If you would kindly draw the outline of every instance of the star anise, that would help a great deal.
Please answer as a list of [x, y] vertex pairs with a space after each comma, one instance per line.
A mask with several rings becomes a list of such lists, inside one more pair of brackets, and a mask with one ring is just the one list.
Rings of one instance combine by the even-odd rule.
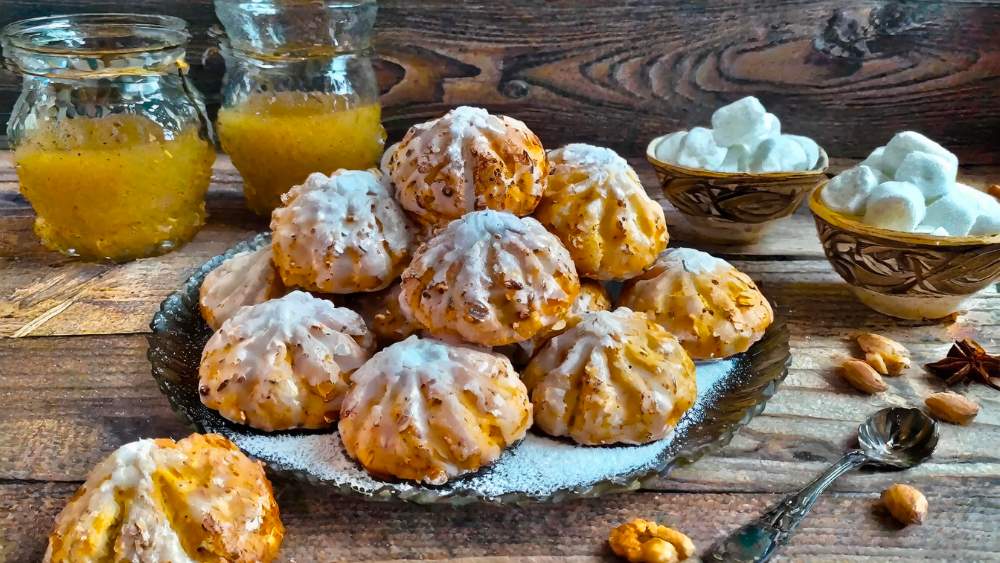
[[978, 381], [1000, 391], [1000, 356], [991, 355], [978, 343], [970, 339], [963, 339], [955, 342], [948, 352], [945, 358], [925, 366], [931, 373], [945, 380], [947, 386], [951, 386], [960, 383], [967, 383]]

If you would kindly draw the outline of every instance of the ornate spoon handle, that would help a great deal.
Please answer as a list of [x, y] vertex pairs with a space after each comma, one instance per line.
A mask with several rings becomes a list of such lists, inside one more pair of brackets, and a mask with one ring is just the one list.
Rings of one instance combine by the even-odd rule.
[[787, 497], [756, 520], [742, 527], [717, 544], [703, 557], [703, 561], [750, 562], [754, 563], [767, 561], [778, 547], [785, 543], [813, 506], [821, 493], [838, 477], [844, 473], [864, 465], [869, 460], [862, 450], [854, 450], [847, 453], [834, 465], [798, 492]]

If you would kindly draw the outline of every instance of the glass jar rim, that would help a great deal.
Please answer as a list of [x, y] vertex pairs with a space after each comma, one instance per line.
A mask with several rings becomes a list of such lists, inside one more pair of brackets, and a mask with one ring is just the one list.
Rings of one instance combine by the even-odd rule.
[[[52, 55], [82, 54], [107, 55], [152, 52], [174, 49], [184, 47], [190, 39], [186, 21], [178, 17], [157, 14], [117, 13], [80, 13], [37, 17], [16, 21], [0, 29], [0, 33], [4, 46], [28, 52]], [[133, 44], [121, 47], [91, 46], [82, 44], [82, 40], [109, 37], [116, 31], [135, 40]]]

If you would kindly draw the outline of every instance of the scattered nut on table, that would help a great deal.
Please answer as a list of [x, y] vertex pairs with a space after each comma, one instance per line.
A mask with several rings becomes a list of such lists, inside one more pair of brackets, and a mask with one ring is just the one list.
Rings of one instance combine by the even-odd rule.
[[856, 389], [868, 394], [873, 394], [887, 390], [888, 386], [883, 379], [875, 369], [867, 363], [861, 360], [853, 359], [849, 359], [844, 362], [840, 371], [843, 378], [852, 386]]
[[978, 404], [957, 393], [950, 392], [940, 392], [929, 395], [925, 400], [925, 404], [933, 417], [950, 423], [964, 425], [970, 423], [977, 415], [980, 409]]
[[855, 338], [865, 355], [865, 361], [881, 374], [893, 376], [899, 375], [906, 369], [910, 367], [911, 362], [908, 349], [898, 342], [883, 336], [871, 333], [862, 333]]
[[922, 524], [928, 512], [928, 503], [924, 495], [917, 489], [908, 485], [896, 483], [885, 489], [881, 495], [882, 502], [893, 518], [905, 525]]
[[692, 540], [682, 533], [651, 521], [636, 518], [613, 529], [609, 535], [609, 544], [615, 554], [632, 563], [673, 563], [687, 559], [694, 555], [696, 549]]

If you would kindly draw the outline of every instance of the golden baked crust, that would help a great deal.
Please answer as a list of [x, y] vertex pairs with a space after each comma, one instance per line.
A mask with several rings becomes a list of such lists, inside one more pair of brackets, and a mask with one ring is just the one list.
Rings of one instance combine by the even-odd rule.
[[645, 313], [677, 337], [691, 356], [696, 359], [706, 359], [727, 357], [744, 351], [761, 338], [774, 319], [771, 306], [750, 278], [727, 262], [696, 250], [685, 248], [678, 248], [665, 251], [648, 271], [625, 284], [618, 304]]
[[201, 285], [199, 302], [201, 314], [211, 328], [216, 330], [241, 307], [257, 304], [284, 295], [286, 291], [272, 260], [272, 249], [269, 245], [258, 250], [239, 253], [226, 260], [206, 276]]
[[536, 354], [521, 376], [530, 394], [537, 426], [549, 435], [566, 436], [581, 444], [592, 445], [619, 443], [640, 444], [664, 438], [694, 402], [696, 394], [695, 366], [676, 338], [644, 315], [624, 308], [612, 311], [587, 312], [576, 326], [553, 338]]
[[380, 478], [392, 477], [440, 485], [459, 475], [476, 470], [496, 460], [507, 446], [523, 438], [532, 421], [531, 408], [525, 387], [508, 360], [501, 355], [436, 340], [412, 336], [382, 350], [352, 375], [352, 386], [343, 403], [339, 428], [346, 451], [371, 473]]
[[437, 235], [419, 248], [402, 277], [401, 307], [404, 313], [435, 336], [448, 339], [458, 339], [487, 346], [502, 345], [525, 340], [554, 325], [563, 318], [579, 291], [579, 281], [568, 253], [556, 237], [531, 218], [519, 218], [509, 213], [488, 210], [470, 213], [451, 223]]
[[515, 344], [520, 351], [516, 356], [517, 361], [514, 365], [523, 365], [549, 340], [555, 336], [564, 332], [579, 323], [584, 313], [609, 310], [611, 306], [611, 300], [604, 286], [599, 282], [592, 280], [581, 280], [580, 292], [561, 321], [528, 340]]
[[408, 219], [382, 182], [379, 171], [338, 170], [328, 177], [319, 173], [311, 174], [302, 185], [296, 186], [282, 196], [283, 206], [273, 210], [272, 221], [274, 261], [286, 285], [319, 292], [338, 294], [373, 291], [385, 288], [398, 276], [409, 260], [413, 237]]
[[57, 518], [44, 559], [46, 563], [97, 563], [115, 561], [190, 563], [206, 561], [245, 563], [269, 562], [276, 557], [284, 532], [271, 486], [260, 462], [252, 461], [223, 436], [194, 434], [177, 442], [169, 439], [142, 440], [124, 445], [97, 465]]
[[296, 290], [284, 297], [241, 309], [210, 338], [203, 351], [199, 373], [199, 389], [202, 402], [229, 420], [267, 431], [301, 428], [323, 428], [332, 425], [337, 418], [341, 402], [349, 384], [349, 375], [366, 361], [374, 350], [374, 339], [357, 313]]
[[609, 149], [583, 144], [571, 144], [549, 153], [551, 171], [546, 192], [534, 214], [549, 230], [557, 235], [572, 255], [580, 276], [601, 280], [626, 279], [637, 275], [650, 265], [667, 246], [668, 234], [662, 207], [648, 196], [635, 172], [625, 160]]
[[387, 345], [403, 340], [411, 335], [419, 333], [422, 327], [404, 314], [400, 306], [399, 299], [401, 291], [401, 285], [398, 281], [382, 291], [369, 293], [358, 294], [351, 297], [351, 303], [349, 307], [358, 312], [381, 345]]
[[431, 228], [441, 227], [469, 212], [486, 209], [507, 211], [519, 216], [529, 215], [535, 208], [545, 189], [548, 167], [545, 152], [537, 136], [521, 121], [502, 115], [491, 115], [485, 109], [461, 106], [437, 119], [411, 127], [400, 143], [389, 149], [393, 152], [385, 161], [385, 168], [395, 186], [396, 197], [404, 208], [422, 224]]

